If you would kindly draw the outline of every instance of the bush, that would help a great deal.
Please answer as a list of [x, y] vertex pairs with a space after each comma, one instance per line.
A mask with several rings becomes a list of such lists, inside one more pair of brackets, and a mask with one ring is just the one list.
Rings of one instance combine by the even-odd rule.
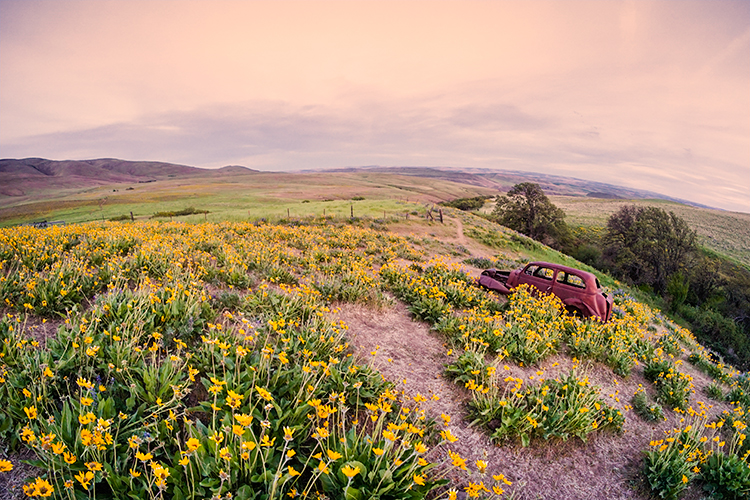
[[602, 252], [597, 246], [590, 244], [581, 244], [574, 248], [570, 253], [573, 258], [591, 266], [596, 266], [600, 263]]
[[460, 198], [453, 200], [445, 202], [440, 202], [439, 205], [455, 208], [465, 211], [477, 210], [483, 207], [487, 198], [483, 196], [479, 196], [471, 198]]
[[482, 257], [471, 257], [463, 260], [464, 263], [468, 265], [482, 269], [488, 269], [494, 267], [494, 262], [488, 258]]
[[701, 467], [700, 477], [704, 483], [704, 490], [708, 492], [713, 499], [740, 500], [750, 498], [750, 469], [747, 462], [735, 454], [727, 454], [719, 451], [710, 455], [707, 461]]
[[729, 361], [740, 366], [747, 366], [750, 362], [750, 340], [732, 319], [726, 317], [714, 309], [708, 308], [700, 308], [687, 305], [682, 305], [679, 309], [679, 314], [691, 323], [693, 331], [698, 339], [720, 353]]
[[110, 218], [108, 220], [113, 222], [122, 221], [131, 220], [131, 216], [129, 215], [124, 214], [122, 215]]
[[648, 397], [644, 389], [641, 387], [636, 392], [631, 400], [633, 408], [638, 415], [646, 421], [651, 422], [659, 420], [667, 420], [663, 413], [662, 407], [656, 403], [651, 404], [648, 399]]
[[158, 212], [151, 216], [151, 219], [157, 218], [161, 218], [183, 216], [191, 215], [196, 214], [206, 214], [211, 213], [207, 210], [197, 210], [193, 207], [189, 207], [182, 210], [176, 211], [172, 211]]
[[661, 359], [652, 359], [645, 364], [644, 371], [644, 375], [647, 380], [654, 382], [657, 390], [659, 402], [672, 409], [686, 410], [690, 395], [694, 389], [691, 377], [676, 370], [670, 361]]
[[523, 446], [529, 446], [531, 438], [556, 439], [566, 440], [574, 436], [585, 442], [589, 434], [607, 429], [620, 431], [625, 419], [620, 411], [608, 405], [599, 397], [597, 388], [590, 386], [587, 377], [579, 378], [574, 371], [567, 375], [554, 380], [544, 380], [538, 385], [522, 390], [523, 379], [506, 378], [511, 383], [502, 390], [494, 384], [490, 387], [469, 382], [466, 387], [472, 391], [473, 400], [469, 403], [470, 413], [475, 423], [480, 423], [492, 432], [491, 439], [497, 442], [519, 437]]
[[705, 392], [708, 396], [717, 401], [724, 401], [724, 394], [721, 385], [713, 381], [712, 383], [705, 387]]

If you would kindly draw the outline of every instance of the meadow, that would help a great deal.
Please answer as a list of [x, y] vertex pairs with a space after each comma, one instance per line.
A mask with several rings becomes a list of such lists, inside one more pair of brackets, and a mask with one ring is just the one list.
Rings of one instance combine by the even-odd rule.
[[[414, 210], [413, 203], [423, 204], [472, 195], [478, 187], [439, 180], [392, 174], [343, 172], [334, 174], [328, 173], [245, 173], [204, 178], [170, 178], [148, 183], [113, 184], [63, 191], [40, 191], [24, 198], [0, 197], [0, 226], [4, 226], [46, 220], [60, 220], [71, 223], [107, 220], [132, 213], [137, 220], [147, 220], [157, 212], [176, 211], [191, 207], [210, 212], [205, 216], [180, 219], [189, 222], [220, 222], [228, 220], [244, 221], [250, 219], [276, 220], [289, 217], [324, 216], [350, 217], [354, 208], [354, 217], [374, 217], [403, 215]], [[484, 194], [489, 194], [490, 189], [478, 188]]]
[[201, 214], [177, 221], [93, 222], [38, 229], [26, 226], [0, 228], [0, 293], [3, 303], [0, 338], [0, 484], [12, 497], [97, 498], [294, 498], [365, 499], [546, 498], [552, 488], [556, 498], [671, 498], [708, 496], [744, 499], [750, 490], [749, 444], [746, 439], [750, 401], [750, 380], [702, 348], [688, 331], [633, 298], [632, 292], [609, 277], [600, 276], [617, 303], [614, 320], [605, 324], [567, 316], [558, 300], [520, 289], [505, 300], [477, 288], [472, 280], [483, 266], [514, 267], [530, 259], [564, 260], [559, 253], [471, 214], [445, 208], [445, 224], [425, 219], [423, 209], [399, 199], [393, 205], [418, 215], [379, 217], [384, 205], [372, 206], [373, 215], [335, 215], [256, 220], [201, 221]]

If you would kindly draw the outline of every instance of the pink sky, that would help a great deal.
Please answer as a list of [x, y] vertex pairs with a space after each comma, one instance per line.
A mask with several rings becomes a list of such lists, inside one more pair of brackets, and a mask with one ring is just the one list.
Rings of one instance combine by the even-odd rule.
[[646, 1], [338, 1], [68, 1], [0, 0], [0, 157], [70, 159], [109, 157], [173, 162], [205, 167], [239, 164], [267, 171], [366, 165], [472, 167], [521, 170], [571, 176], [649, 190], [721, 208], [750, 212], [750, 1]]

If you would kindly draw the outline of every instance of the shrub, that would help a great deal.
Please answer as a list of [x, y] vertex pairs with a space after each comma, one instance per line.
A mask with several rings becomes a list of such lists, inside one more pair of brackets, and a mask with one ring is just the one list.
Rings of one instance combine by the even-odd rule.
[[705, 387], [705, 392], [708, 396], [717, 401], [724, 401], [724, 395], [723, 390], [720, 384], [714, 382]]
[[667, 500], [677, 499], [688, 486], [689, 481], [696, 475], [696, 466], [701, 458], [700, 439], [705, 418], [694, 414], [685, 427], [672, 430], [665, 439], [650, 442], [651, 450], [645, 452], [644, 465], [644, 473], [652, 492], [660, 498]]
[[439, 204], [443, 206], [451, 207], [459, 209], [465, 211], [470, 211], [477, 210], [483, 207], [487, 198], [483, 196], [476, 196], [478, 197], [466, 198], [460, 198], [449, 201], [440, 202]]
[[659, 420], [667, 420], [663, 413], [662, 407], [656, 403], [651, 404], [645, 391], [642, 387], [640, 387], [635, 393], [631, 401], [634, 409], [637, 414], [646, 421], [652, 422]]
[[506, 385], [502, 390], [495, 384], [485, 386], [469, 381], [466, 386], [472, 391], [472, 400], [469, 405], [471, 417], [490, 431], [492, 440], [498, 442], [519, 437], [523, 446], [528, 446], [532, 438], [555, 439], [566, 440], [574, 436], [586, 442], [587, 436], [593, 432], [608, 429], [620, 431], [624, 422], [624, 417], [620, 411], [608, 405], [598, 397], [598, 390], [589, 384], [587, 377], [580, 378], [572, 370], [567, 376], [554, 380], [545, 380], [522, 391], [523, 380], [511, 377], [505, 379]]
[[494, 267], [494, 262], [488, 258], [482, 257], [471, 257], [463, 260], [464, 263], [468, 265], [482, 269], [486, 269]]
[[184, 216], [196, 214], [206, 214], [211, 213], [207, 210], [197, 210], [193, 207], [189, 207], [181, 210], [175, 211], [167, 211], [154, 213], [150, 218], [152, 219], [156, 218], [160, 218]]
[[739, 500], [750, 498], [750, 469], [747, 462], [735, 454], [725, 454], [722, 450], [711, 454], [706, 462], [701, 465], [700, 477], [704, 484], [704, 490], [708, 492], [713, 499]]
[[654, 382], [657, 390], [658, 397], [658, 401], [672, 409], [686, 410], [688, 405], [690, 395], [694, 390], [692, 382], [692, 377], [676, 370], [670, 361], [663, 359], [653, 359], [648, 361], [644, 369], [644, 375], [647, 380]]
[[458, 358], [447, 366], [445, 370], [446, 376], [458, 383], [464, 385], [471, 380], [477, 381], [481, 384], [488, 382], [490, 372], [494, 372], [494, 367], [489, 371], [485, 362], [483, 349], [479, 350], [467, 348]]

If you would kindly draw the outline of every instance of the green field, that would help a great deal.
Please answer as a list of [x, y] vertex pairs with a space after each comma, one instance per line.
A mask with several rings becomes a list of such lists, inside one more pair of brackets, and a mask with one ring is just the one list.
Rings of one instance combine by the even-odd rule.
[[132, 213], [138, 219], [145, 219], [158, 212], [181, 210], [190, 207], [211, 212], [205, 217], [201, 215], [184, 218], [188, 221], [211, 221], [320, 216], [349, 217], [353, 214], [357, 217], [397, 217], [419, 209], [419, 204], [430, 206], [439, 201], [477, 194], [492, 194], [486, 189], [434, 179], [427, 179], [389, 174], [311, 173], [288, 174], [256, 173], [197, 179], [168, 179], [150, 183], [119, 185], [85, 189], [59, 197], [49, 192], [43, 200], [12, 205], [13, 199], [6, 198], [0, 206], [0, 226], [47, 220], [60, 220], [70, 223], [108, 219]]

